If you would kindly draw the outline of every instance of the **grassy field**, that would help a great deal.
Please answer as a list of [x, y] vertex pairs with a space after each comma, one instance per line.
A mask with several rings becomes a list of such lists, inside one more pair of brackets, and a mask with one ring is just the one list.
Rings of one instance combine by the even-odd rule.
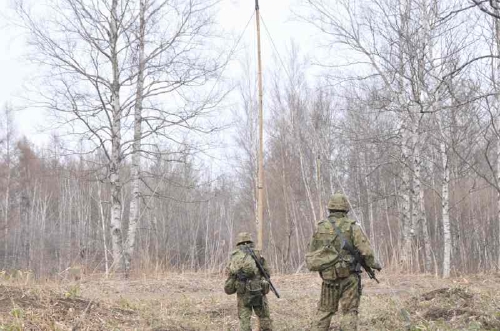
[[[196, 273], [167, 274], [155, 279], [148, 278], [128, 280], [84, 279], [78, 282], [42, 283], [33, 283], [20, 280], [0, 280], [0, 330], [128, 330], [185, 331], [202, 330], [212, 331], [238, 330], [238, 322], [236, 313], [235, 296], [227, 296], [223, 291], [223, 277], [217, 274]], [[360, 330], [500, 330], [500, 274], [457, 278], [444, 281], [431, 276], [395, 276], [381, 273], [379, 285], [364, 278], [364, 293], [360, 310]], [[275, 331], [308, 330], [317, 303], [321, 282], [316, 274], [278, 275], [273, 280], [283, 296], [278, 300], [270, 292], [269, 299]], [[333, 322], [331, 330], [336, 330]]]

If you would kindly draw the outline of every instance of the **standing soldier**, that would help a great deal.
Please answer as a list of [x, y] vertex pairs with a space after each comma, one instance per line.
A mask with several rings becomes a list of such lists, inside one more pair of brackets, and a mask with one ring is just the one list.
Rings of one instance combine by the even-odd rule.
[[[240, 323], [240, 331], [251, 331], [251, 321], [252, 309], [260, 320], [260, 326], [262, 331], [272, 331], [269, 308], [266, 296], [270, 289], [269, 283], [265, 280], [252, 256], [248, 253], [248, 248], [253, 249], [253, 241], [251, 235], [246, 232], [238, 233], [237, 240], [237, 249], [232, 252], [227, 268], [228, 277], [225, 283], [224, 289], [227, 295], [237, 293], [238, 316]], [[261, 264], [268, 275], [270, 275], [269, 268], [264, 258], [259, 255]]]
[[[347, 218], [349, 210], [349, 204], [345, 195], [336, 193], [332, 196], [328, 203], [329, 217], [319, 222], [306, 255], [306, 261], [308, 268], [312, 271], [318, 271], [323, 281], [320, 300], [312, 329], [314, 331], [328, 331], [333, 315], [338, 311], [340, 303], [342, 313], [341, 324], [341, 331], [357, 331], [358, 310], [361, 294], [360, 262], [365, 264], [367, 271], [372, 272], [370, 268], [380, 271], [381, 267], [375, 260], [373, 251], [366, 236], [358, 225], [354, 221]], [[362, 260], [358, 262], [354, 254]]]

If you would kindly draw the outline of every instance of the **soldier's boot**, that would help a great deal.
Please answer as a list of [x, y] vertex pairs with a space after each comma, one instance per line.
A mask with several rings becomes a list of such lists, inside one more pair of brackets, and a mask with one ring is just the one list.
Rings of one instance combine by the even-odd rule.
[[329, 329], [332, 317], [335, 314], [332, 312], [330, 312], [318, 310], [315, 315], [315, 319], [312, 326], [311, 331], [328, 331]]
[[240, 325], [240, 331], [252, 331], [251, 326], [251, 319], [252, 309], [247, 307], [241, 306], [238, 310], [238, 314]]
[[260, 319], [260, 330], [263, 331], [272, 331], [271, 319]]
[[358, 317], [357, 312], [350, 312], [348, 313], [347, 313], [342, 316], [340, 326], [341, 324], [340, 330], [343, 331], [357, 331], [357, 327]]
[[271, 322], [269, 307], [266, 300], [265, 299], [262, 306], [254, 307], [254, 310], [256, 314], [259, 319], [260, 325], [260, 330], [263, 331], [272, 331], [272, 320]]

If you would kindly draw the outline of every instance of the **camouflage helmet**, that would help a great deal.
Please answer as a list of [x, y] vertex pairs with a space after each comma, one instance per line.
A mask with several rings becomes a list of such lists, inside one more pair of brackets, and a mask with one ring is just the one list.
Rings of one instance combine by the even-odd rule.
[[335, 210], [348, 212], [350, 210], [350, 206], [346, 196], [340, 193], [336, 193], [330, 197], [327, 208], [330, 210]]
[[237, 237], [236, 245], [242, 244], [244, 243], [251, 242], [253, 243], [252, 237], [250, 233], [246, 232], [242, 232], [238, 234]]

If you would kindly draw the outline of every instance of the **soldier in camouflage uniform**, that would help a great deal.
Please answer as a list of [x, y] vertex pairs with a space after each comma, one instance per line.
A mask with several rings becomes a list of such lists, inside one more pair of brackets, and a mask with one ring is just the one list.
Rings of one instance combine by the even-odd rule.
[[366, 236], [358, 225], [347, 217], [349, 206], [347, 199], [343, 194], [334, 194], [330, 199], [328, 205], [329, 214], [328, 218], [319, 222], [309, 247], [309, 252], [316, 252], [327, 246], [333, 248], [338, 254], [333, 265], [327, 267], [319, 272], [323, 280], [319, 305], [312, 327], [312, 331], [328, 331], [333, 316], [338, 310], [340, 304], [342, 315], [340, 321], [342, 331], [357, 331], [358, 310], [362, 288], [358, 266], [349, 252], [341, 248], [341, 243], [343, 239], [339, 239], [339, 235], [334, 227], [337, 227], [342, 236], [356, 248], [364, 258], [368, 266], [379, 271], [381, 267], [375, 260], [373, 251]]
[[[238, 234], [237, 239], [237, 249], [231, 253], [230, 260], [226, 269], [228, 276], [224, 288], [226, 294], [232, 294], [237, 293], [238, 316], [240, 323], [240, 331], [251, 331], [251, 320], [252, 310], [258, 316], [260, 323], [261, 331], [272, 331], [272, 324], [266, 295], [269, 291], [269, 284], [262, 276], [252, 256], [244, 251], [244, 245], [249, 245], [253, 250], [253, 240], [249, 233], [243, 232]], [[270, 276], [270, 271], [266, 260], [260, 256], [261, 264]]]

